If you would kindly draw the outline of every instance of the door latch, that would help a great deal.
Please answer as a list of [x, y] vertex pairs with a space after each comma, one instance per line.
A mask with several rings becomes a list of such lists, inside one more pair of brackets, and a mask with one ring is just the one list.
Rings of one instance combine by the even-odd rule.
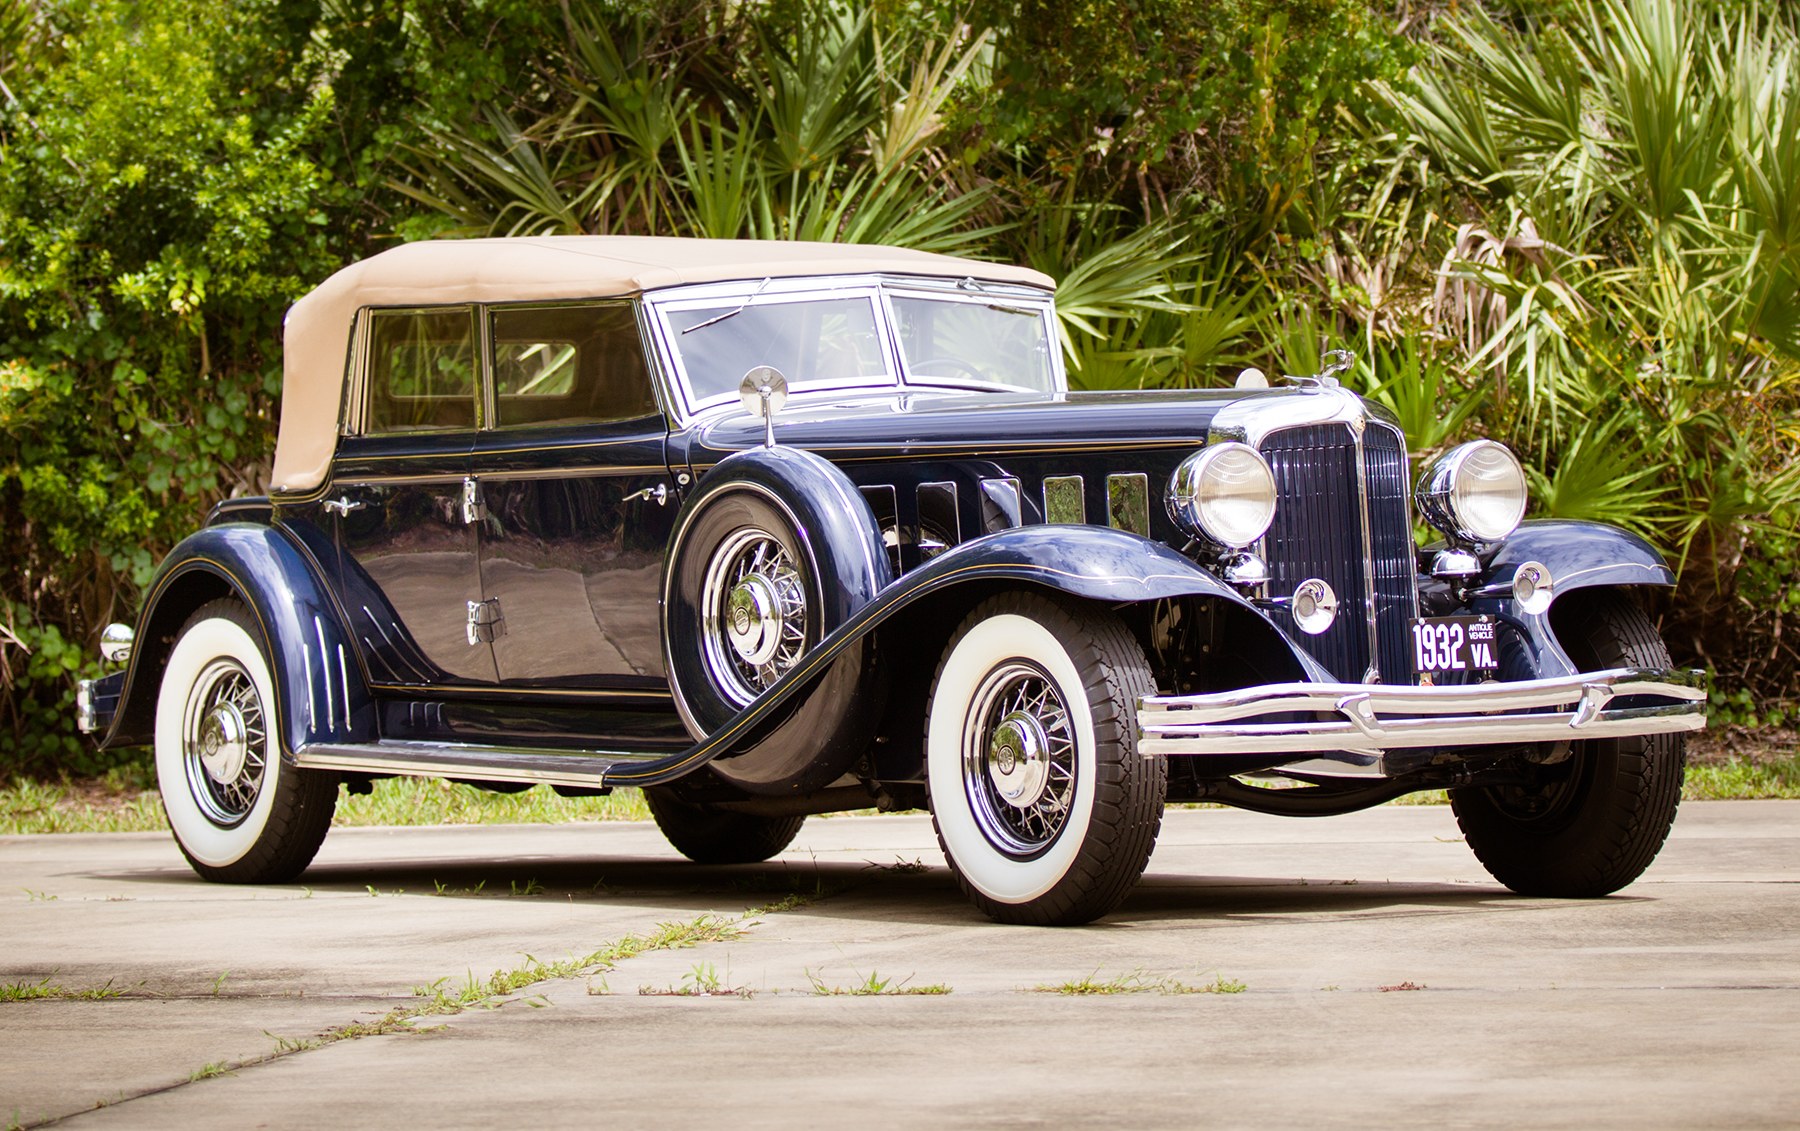
[[487, 516], [487, 510], [479, 482], [472, 477], [465, 477], [463, 481], [461, 507], [463, 524], [473, 524], [482, 520]]
[[499, 637], [505, 635], [505, 627], [498, 597], [480, 601], [467, 601], [467, 639], [470, 646], [477, 646], [484, 643], [490, 643]]
[[336, 514], [342, 517], [346, 517], [351, 513], [365, 508], [367, 503], [360, 500], [354, 500], [346, 496], [340, 498], [326, 501], [323, 505], [323, 509], [329, 514]]

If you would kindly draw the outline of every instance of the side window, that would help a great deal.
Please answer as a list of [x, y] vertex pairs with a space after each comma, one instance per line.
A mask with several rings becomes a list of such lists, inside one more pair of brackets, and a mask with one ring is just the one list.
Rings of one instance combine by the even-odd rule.
[[475, 428], [477, 377], [473, 308], [462, 307], [425, 311], [371, 311], [371, 322], [365, 431], [371, 434]]
[[501, 427], [537, 424], [593, 423], [653, 416], [657, 411], [633, 303], [622, 301], [546, 307], [501, 307], [491, 310], [497, 424]]

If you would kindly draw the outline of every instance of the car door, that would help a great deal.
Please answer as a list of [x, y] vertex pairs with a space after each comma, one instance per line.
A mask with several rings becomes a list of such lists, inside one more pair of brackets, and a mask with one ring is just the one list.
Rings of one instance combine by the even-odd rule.
[[571, 304], [496, 306], [487, 311], [491, 359], [490, 421], [474, 445], [470, 463], [482, 502], [480, 537], [482, 588], [501, 620], [493, 643], [500, 682], [505, 689], [558, 689], [662, 693], [665, 689], [659, 611], [661, 565], [677, 508], [665, 451], [668, 427], [652, 388], [633, 301], [622, 300]]
[[477, 434], [480, 381], [476, 307], [463, 306], [407, 310], [365, 310], [359, 338], [362, 376], [351, 399], [324, 507], [336, 519], [342, 599], [376, 685], [492, 687], [497, 677], [492, 647], [481, 624], [485, 610], [469, 455]]

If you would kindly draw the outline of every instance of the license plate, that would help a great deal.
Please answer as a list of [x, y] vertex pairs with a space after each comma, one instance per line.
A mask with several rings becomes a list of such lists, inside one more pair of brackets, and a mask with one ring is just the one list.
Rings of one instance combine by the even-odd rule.
[[1452, 672], [1491, 672], [1498, 667], [1496, 632], [1497, 622], [1493, 616], [1459, 616], [1455, 617], [1422, 618], [1411, 621], [1415, 669], [1422, 675]]

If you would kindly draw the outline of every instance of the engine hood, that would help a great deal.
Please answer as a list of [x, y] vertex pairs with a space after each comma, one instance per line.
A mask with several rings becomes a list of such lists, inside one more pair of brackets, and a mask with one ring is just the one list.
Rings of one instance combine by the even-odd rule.
[[[1320, 399], [1289, 389], [1247, 391], [1229, 389], [1025, 394], [922, 390], [796, 395], [775, 418], [775, 442], [815, 450], [839, 460], [867, 456], [923, 456], [975, 448], [984, 453], [1174, 447], [1191, 448], [1204, 442], [1220, 416], [1262, 415], [1285, 404], [1318, 403]], [[735, 451], [762, 445], [766, 436], [763, 422], [738, 408], [699, 419], [689, 432], [691, 463], [702, 468]]]

